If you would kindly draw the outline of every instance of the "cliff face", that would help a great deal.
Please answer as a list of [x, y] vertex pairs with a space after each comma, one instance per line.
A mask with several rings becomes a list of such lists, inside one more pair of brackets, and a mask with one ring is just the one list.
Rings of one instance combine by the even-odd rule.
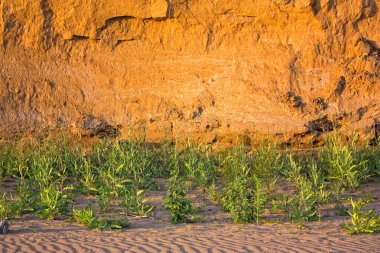
[[268, 133], [285, 141], [299, 139], [309, 141], [322, 131], [339, 127], [343, 130], [356, 129], [368, 131], [374, 119], [380, 116], [380, 0], [127, 0], [0, 0], [0, 39], [1, 43], [0, 62], [0, 133], [5, 136], [20, 132], [69, 127], [81, 133], [99, 134], [118, 131], [125, 132], [130, 128], [146, 127], [148, 139], [158, 140], [167, 135], [193, 137], [205, 142], [219, 140], [227, 143], [236, 132], [248, 142], [257, 133]]

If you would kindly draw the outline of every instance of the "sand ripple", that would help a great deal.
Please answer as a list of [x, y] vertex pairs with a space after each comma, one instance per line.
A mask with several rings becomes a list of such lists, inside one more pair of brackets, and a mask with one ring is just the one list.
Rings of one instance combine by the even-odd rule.
[[11, 234], [0, 236], [0, 252], [105, 252], [207, 252], [211, 253], [228, 252], [380, 252], [380, 235], [349, 236], [332, 225], [328, 228], [316, 225], [309, 229], [300, 231], [289, 225], [264, 225], [260, 226], [250, 225], [240, 226], [229, 224], [222, 225], [218, 224], [203, 224], [191, 226], [170, 226], [153, 229], [129, 229], [124, 232], [118, 233], [89, 231], [75, 225], [67, 225], [63, 227], [58, 227], [54, 224], [45, 224], [45, 226], [24, 228], [22, 224], [15, 223]]

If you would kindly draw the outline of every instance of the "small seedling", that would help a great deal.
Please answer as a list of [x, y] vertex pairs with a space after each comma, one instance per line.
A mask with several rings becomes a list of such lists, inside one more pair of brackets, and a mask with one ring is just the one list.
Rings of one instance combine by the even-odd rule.
[[82, 210], [73, 210], [73, 213], [75, 221], [79, 223], [84, 225], [90, 229], [95, 229], [116, 230], [120, 230], [129, 226], [129, 222], [126, 218], [122, 219], [100, 218], [96, 218], [92, 209], [88, 207]]
[[129, 223], [127, 219], [125, 218], [114, 219], [110, 218], [97, 218], [99, 219], [95, 219], [93, 223], [89, 226], [90, 229], [94, 229], [111, 230], [121, 230], [121, 229], [129, 227]]
[[279, 194], [279, 195], [273, 198], [271, 202], [271, 212], [275, 214], [279, 214], [288, 212], [289, 208], [290, 199], [288, 195], [284, 194]]
[[87, 207], [86, 209], [80, 210], [73, 209], [73, 214], [75, 221], [79, 223], [84, 225], [89, 226], [95, 221], [95, 216], [93, 211], [91, 208]]
[[111, 207], [112, 197], [111, 193], [106, 190], [102, 189], [100, 193], [97, 197], [96, 199], [96, 203], [99, 209], [99, 211], [102, 215], [103, 214], [109, 211]]

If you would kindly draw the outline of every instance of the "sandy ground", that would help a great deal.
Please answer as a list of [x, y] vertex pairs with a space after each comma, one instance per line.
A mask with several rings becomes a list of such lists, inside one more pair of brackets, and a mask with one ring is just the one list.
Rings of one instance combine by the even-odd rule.
[[[254, 224], [242, 225], [233, 224], [230, 220], [228, 214], [222, 212], [216, 205], [204, 198], [200, 192], [195, 192], [192, 197], [203, 210], [200, 214], [204, 223], [194, 224], [173, 225], [168, 222], [167, 214], [161, 203], [165, 191], [157, 191], [150, 194], [151, 203], [157, 207], [151, 218], [144, 218], [130, 217], [131, 226], [120, 232], [90, 231], [80, 225], [70, 223], [66, 221], [42, 221], [35, 217], [28, 215], [12, 221], [10, 234], [0, 237], [0, 252], [372, 252], [380, 252], [380, 234], [349, 236], [341, 227], [349, 217], [337, 217], [326, 212], [323, 221], [311, 222], [307, 223], [303, 229], [298, 229], [296, 225], [288, 222], [274, 222], [278, 219], [259, 225]], [[368, 193], [375, 199], [371, 207], [380, 212], [380, 183], [372, 183], [364, 186], [357, 192], [349, 194], [354, 197], [358, 197]]]
[[110, 232], [89, 231], [79, 226], [60, 222], [42, 222], [35, 220], [29, 221], [17, 221], [12, 224], [12, 232], [5, 236], [0, 236], [0, 248], [2, 252], [380, 252], [380, 235], [371, 235], [349, 236], [339, 228], [340, 222], [331, 222], [327, 221], [310, 223], [302, 230], [297, 229], [293, 224], [246, 225], [218, 224], [172, 225], [150, 228], [130, 228], [120, 233]]

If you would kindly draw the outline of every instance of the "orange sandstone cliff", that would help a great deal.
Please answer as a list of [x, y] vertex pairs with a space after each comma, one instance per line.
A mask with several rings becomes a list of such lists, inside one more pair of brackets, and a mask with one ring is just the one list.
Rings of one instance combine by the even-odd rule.
[[368, 134], [375, 119], [380, 117], [380, 0], [0, 0], [0, 135], [4, 136], [67, 127], [80, 134], [98, 135], [120, 133], [125, 135], [129, 129], [146, 128], [148, 140], [158, 141], [166, 136], [179, 137], [191, 137], [204, 142], [220, 141], [229, 142], [235, 134], [249, 142], [257, 134], [268, 134], [287, 142], [298, 140], [315, 143], [321, 132], [338, 128], [342, 131], [359, 130]]

